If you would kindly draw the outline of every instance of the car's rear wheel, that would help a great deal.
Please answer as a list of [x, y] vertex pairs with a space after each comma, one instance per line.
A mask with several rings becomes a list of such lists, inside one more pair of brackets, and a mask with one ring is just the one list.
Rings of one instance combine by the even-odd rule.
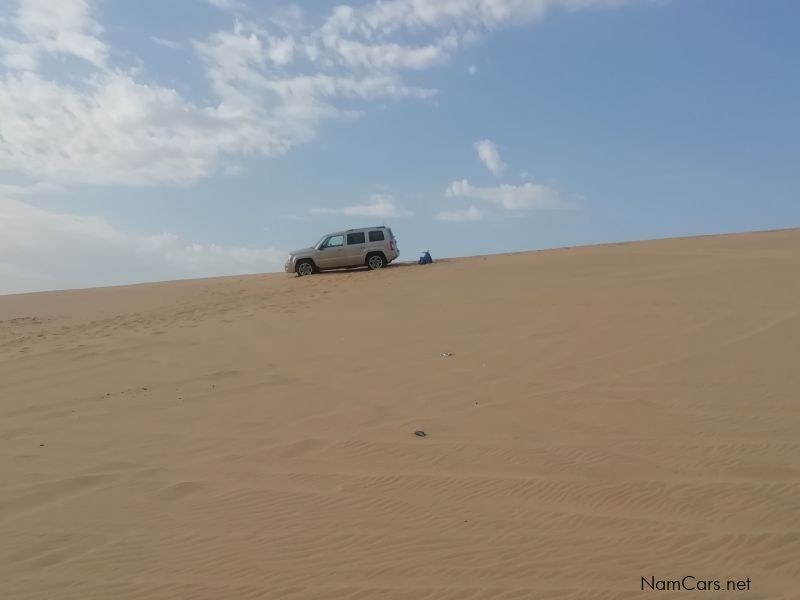
[[311, 275], [314, 271], [314, 266], [312, 261], [308, 260], [303, 260], [298, 263], [296, 267], [296, 271], [299, 276], [304, 276]]
[[367, 265], [370, 270], [374, 270], [383, 268], [386, 264], [385, 258], [380, 254], [374, 254], [369, 256], [367, 260]]

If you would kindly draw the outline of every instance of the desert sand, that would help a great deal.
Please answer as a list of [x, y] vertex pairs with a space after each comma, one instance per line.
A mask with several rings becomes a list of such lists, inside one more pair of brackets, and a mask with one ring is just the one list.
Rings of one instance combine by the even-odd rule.
[[[301, 278], [275, 274], [0, 297], [0, 597], [7, 600], [250, 599], [623, 599], [648, 597], [777, 599], [800, 598], [800, 230], [562, 249], [391, 267], [380, 272], [348, 271]], [[677, 580], [749, 580], [750, 592], [642, 592], [642, 579]]]

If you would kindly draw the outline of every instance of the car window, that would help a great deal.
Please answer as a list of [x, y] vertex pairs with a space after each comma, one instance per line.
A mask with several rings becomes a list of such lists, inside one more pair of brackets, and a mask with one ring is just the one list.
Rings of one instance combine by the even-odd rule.
[[356, 245], [365, 243], [365, 232], [360, 232], [358, 233], [351, 233], [347, 235], [347, 245]]
[[371, 242], [384, 241], [385, 237], [383, 231], [370, 231], [369, 234], [369, 241]]
[[337, 236], [332, 236], [328, 238], [323, 247], [340, 247], [344, 245], [344, 235], [335, 235]]

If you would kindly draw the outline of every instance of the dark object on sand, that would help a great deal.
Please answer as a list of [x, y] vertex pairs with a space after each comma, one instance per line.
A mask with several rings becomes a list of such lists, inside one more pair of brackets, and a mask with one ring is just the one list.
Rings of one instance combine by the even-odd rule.
[[418, 264], [422, 265], [427, 264], [431, 264], [433, 261], [429, 251], [425, 251], [423, 255], [419, 258]]
[[421, 430], [418, 430], [414, 432], [415, 435], [419, 437], [426, 437], [426, 432]]

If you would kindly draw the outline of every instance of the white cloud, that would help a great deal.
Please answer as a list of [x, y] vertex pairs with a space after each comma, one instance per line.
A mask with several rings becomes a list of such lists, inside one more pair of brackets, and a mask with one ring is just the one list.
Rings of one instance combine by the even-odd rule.
[[60, 191], [58, 186], [45, 182], [39, 182], [24, 184], [8, 184], [0, 183], [0, 197], [7, 197], [18, 198], [21, 196], [30, 196], [36, 194], [40, 195], [46, 193], [51, 193]]
[[151, 36], [151, 41], [158, 45], [168, 48], [173, 49], [177, 49], [182, 48], [182, 43], [162, 38], [155, 36]]
[[138, 81], [133, 75], [119, 70], [101, 69], [79, 84], [66, 84], [48, 80], [34, 70], [13, 70], [0, 77], [0, 168], [66, 183], [145, 185], [190, 183], [218, 172], [226, 156], [259, 154], [267, 157], [282, 154], [295, 145], [312, 140], [320, 119], [351, 116], [356, 113], [336, 107], [336, 99], [366, 102], [385, 97], [429, 97], [434, 91], [409, 87], [395, 73], [275, 75], [274, 68], [283, 66], [295, 56], [295, 41], [286, 37], [260, 36], [240, 24], [231, 32], [219, 32], [194, 46], [206, 65], [208, 77], [218, 101], [207, 106], [190, 102], [174, 89]]
[[[190, 183], [219, 172], [233, 158], [256, 155], [274, 157], [314, 138], [322, 119], [355, 117], [375, 101], [390, 98], [430, 98], [437, 90], [412, 86], [403, 78], [404, 71], [429, 69], [446, 62], [452, 53], [481, 33], [503, 25], [541, 18], [549, 10], [574, 10], [623, 4], [625, 0], [378, 0], [357, 6], [339, 5], [315, 28], [296, 4], [258, 20], [263, 26], [237, 20], [231, 30], [211, 32], [188, 44], [201, 59], [212, 94], [192, 89], [192, 97], [144, 79], [142, 75], [114, 64], [113, 57], [121, 55], [105, 41], [103, 29], [89, 11], [93, 4], [85, 0], [19, 0], [0, 40], [0, 58], [7, 71], [0, 73], [0, 168], [66, 183], [145, 185]], [[46, 77], [37, 68], [44, 55], [68, 55], [85, 63], [75, 73], [68, 62], [58, 82]], [[241, 0], [207, 0], [223, 10], [248, 8]], [[154, 42], [170, 48], [182, 42], [153, 38]]]
[[493, 174], [498, 175], [504, 171], [507, 165], [503, 161], [500, 156], [499, 151], [495, 143], [487, 139], [475, 142], [474, 147], [481, 161]]
[[518, 186], [506, 184], [493, 187], [479, 187], [473, 186], [465, 179], [450, 184], [445, 193], [446, 197], [457, 198], [464, 198], [483, 201], [503, 210], [511, 211], [550, 210], [570, 208], [571, 204], [556, 190], [550, 187], [530, 182]]
[[208, 0], [209, 4], [217, 8], [224, 10], [238, 10], [244, 7], [244, 3], [240, 0]]
[[475, 65], [470, 65], [468, 68], [468, 73], [471, 75], [473, 75], [477, 73], [478, 69], [479, 68]]
[[140, 84], [127, 75], [116, 73], [97, 75], [87, 90], [74, 89], [44, 79], [35, 72], [8, 74], [0, 86], [0, 139], [0, 166], [37, 177], [71, 183], [120, 184], [188, 183], [213, 172], [221, 153], [246, 148], [259, 150], [265, 153], [278, 153], [283, 149], [260, 127], [260, 123], [246, 118], [227, 118], [217, 110], [200, 109], [187, 102], [175, 90]]
[[414, 212], [398, 207], [391, 196], [383, 194], [373, 194], [368, 203], [361, 205], [357, 205], [340, 208], [316, 208], [309, 210], [312, 215], [339, 215], [359, 217], [395, 218], [412, 216]]
[[458, 210], [442, 211], [435, 216], [435, 220], [456, 222], [473, 221], [478, 221], [483, 220], [484, 214], [476, 207], [473, 206], [466, 209]]
[[16, 40], [0, 37], [0, 49], [4, 50], [3, 63], [9, 68], [35, 69], [42, 54], [65, 54], [74, 56], [101, 68], [105, 66], [109, 48], [96, 37], [103, 29], [90, 17], [88, 2], [84, 0], [60, 0], [56, 3], [49, 0], [19, 0], [16, 12], [11, 19], [22, 39]]
[[124, 232], [102, 219], [89, 216], [75, 216], [41, 209], [19, 200], [0, 198], [0, 294], [78, 287], [89, 287], [161, 280], [273, 271], [280, 268], [284, 253], [271, 247], [254, 248], [192, 243], [172, 234], [142, 235]]
[[241, 165], [237, 164], [227, 166], [224, 170], [224, 175], [231, 177], [236, 177], [241, 175], [245, 173], [246, 169]]
[[647, 3], [658, 0], [383, 0], [368, 3], [357, 8], [346, 5], [338, 7], [329, 19], [330, 24], [347, 33], [359, 33], [363, 35], [387, 35], [401, 29], [416, 31], [428, 29], [453, 29], [468, 31], [474, 28], [492, 29], [505, 24], [540, 20], [550, 11], [556, 10], [573, 11], [584, 9], [614, 7], [626, 4]]
[[416, 47], [405, 46], [395, 43], [371, 44], [340, 38], [334, 38], [325, 44], [337, 53], [342, 63], [346, 66], [371, 70], [413, 69], [420, 70], [428, 68], [445, 61], [447, 51], [454, 43], [453, 38], [446, 38], [434, 44]]
[[32, 194], [32, 189], [27, 186], [12, 184], [4, 184], [0, 183], [0, 196], [6, 196], [13, 197], [26, 196]]

